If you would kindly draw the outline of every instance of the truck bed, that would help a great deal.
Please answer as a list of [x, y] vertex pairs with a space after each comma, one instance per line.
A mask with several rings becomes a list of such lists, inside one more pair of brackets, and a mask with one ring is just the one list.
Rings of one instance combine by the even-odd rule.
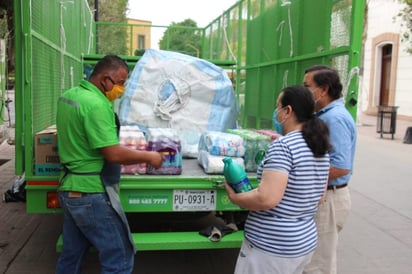
[[[243, 231], [239, 230], [222, 238], [219, 242], [213, 242], [198, 233], [201, 228], [216, 222], [216, 217], [213, 217], [213, 212], [222, 210], [229, 211], [244, 211], [229, 201], [223, 186], [223, 174], [206, 174], [195, 159], [182, 159], [182, 175], [122, 175], [121, 189], [120, 194], [123, 208], [128, 215], [133, 233], [133, 238], [136, 248], [141, 251], [148, 250], [208, 249], [231, 248], [239, 248], [243, 239]], [[191, 197], [203, 197], [207, 200], [213, 197], [214, 202], [196, 203], [190, 204]], [[56, 245], [56, 250], [61, 253], [63, 241], [61, 235]], [[154, 226], [151, 229], [142, 231], [142, 224]], [[133, 228], [136, 217], [139, 221], [137, 227], [138, 233]], [[184, 229], [180, 230], [182, 225], [190, 224], [189, 230]], [[199, 223], [199, 216], [209, 221]], [[153, 218], [157, 219], [153, 225]], [[166, 231], [160, 230], [167, 227]]]

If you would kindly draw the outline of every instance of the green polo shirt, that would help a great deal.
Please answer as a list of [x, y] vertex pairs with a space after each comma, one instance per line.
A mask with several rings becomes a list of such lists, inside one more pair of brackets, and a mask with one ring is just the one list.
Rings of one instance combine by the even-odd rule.
[[[88, 81], [82, 80], [80, 85], [64, 92], [58, 101], [56, 124], [58, 137], [58, 151], [61, 162], [71, 171], [77, 173], [100, 173], [105, 159], [99, 149], [105, 147], [119, 144], [116, 128], [112, 103], [109, 101], [99, 89]], [[61, 182], [60, 191], [76, 191], [89, 193], [104, 192], [104, 187], [99, 175], [88, 175], [68, 174]], [[63, 171], [60, 178], [63, 179]]]

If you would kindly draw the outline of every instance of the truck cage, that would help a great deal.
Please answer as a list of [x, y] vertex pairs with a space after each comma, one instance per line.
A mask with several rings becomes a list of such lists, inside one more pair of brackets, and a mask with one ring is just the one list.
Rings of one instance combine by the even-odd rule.
[[[272, 127], [272, 114], [279, 91], [285, 86], [302, 82], [305, 68], [317, 64], [326, 64], [337, 68], [344, 83], [344, 98], [346, 106], [356, 120], [365, 0], [317, 0], [301, 1], [269, 0], [239, 0], [204, 28], [187, 28], [201, 37], [201, 48], [194, 48], [198, 57], [214, 63], [230, 71], [241, 108], [238, 124], [244, 128], [266, 129]], [[111, 52], [104, 52], [104, 39], [98, 38], [105, 33], [110, 33], [111, 27], [133, 36], [134, 28], [167, 29], [171, 26], [160, 26], [105, 22], [95, 22], [86, 1], [61, 2], [48, 0], [31, 0], [27, 1], [14, 1], [15, 16], [16, 49], [15, 105], [16, 117], [15, 139], [16, 175], [26, 175], [27, 213], [60, 213], [56, 205], [57, 176], [37, 176], [34, 171], [34, 135], [55, 123], [57, 99], [63, 91], [77, 84], [84, 76], [84, 65], [92, 65], [104, 55]], [[221, 184], [223, 176], [205, 176], [182, 175], [178, 176], [122, 176], [121, 187], [121, 199], [126, 213], [173, 213], [171, 201], [174, 190], [191, 189], [216, 190], [218, 199], [215, 212], [242, 212], [243, 210], [230, 203]], [[138, 250], [224, 248], [238, 248], [244, 236], [241, 230], [226, 236], [219, 242], [211, 242], [196, 231], [138, 233], [133, 235]], [[125, 36], [125, 52], [116, 52], [132, 66], [141, 58], [134, 55], [130, 37]], [[166, 197], [169, 201], [165, 204], [130, 204], [130, 197], [141, 198]], [[57, 244], [57, 250], [61, 250], [61, 237]], [[251, 180], [257, 185], [256, 178], [250, 173]]]

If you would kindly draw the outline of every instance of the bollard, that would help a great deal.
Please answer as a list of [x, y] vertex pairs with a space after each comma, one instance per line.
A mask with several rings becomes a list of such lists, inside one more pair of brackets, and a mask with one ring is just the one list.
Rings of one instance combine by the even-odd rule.
[[412, 127], [408, 127], [405, 134], [403, 141], [403, 143], [408, 144], [412, 144]]

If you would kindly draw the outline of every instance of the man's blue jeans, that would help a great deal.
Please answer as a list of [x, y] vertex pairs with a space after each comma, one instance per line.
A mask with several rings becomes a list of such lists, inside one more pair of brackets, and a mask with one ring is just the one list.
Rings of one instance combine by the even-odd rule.
[[101, 273], [133, 273], [134, 253], [126, 231], [120, 219], [111, 206], [109, 199], [106, 193], [89, 194], [82, 194], [82, 197], [76, 198], [68, 198], [68, 192], [59, 192], [59, 199], [64, 211], [63, 236], [63, 250], [58, 260], [56, 271], [57, 274], [66, 273], [74, 274], [81, 273], [81, 268], [84, 258], [88, 251], [90, 246], [94, 246], [98, 250], [101, 267]]

